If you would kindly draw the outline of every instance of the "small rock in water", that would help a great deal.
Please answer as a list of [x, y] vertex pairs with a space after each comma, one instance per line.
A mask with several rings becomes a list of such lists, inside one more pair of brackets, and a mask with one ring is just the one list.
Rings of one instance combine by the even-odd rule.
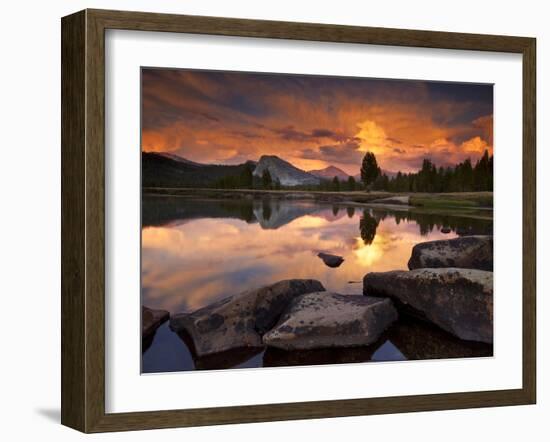
[[397, 319], [398, 315], [390, 299], [367, 297], [360, 295], [344, 295], [333, 293], [323, 292], [319, 293], [311, 293], [297, 297], [292, 301], [276, 326], [262, 337], [265, 345], [286, 350], [304, 350], [324, 348], [366, 346], [376, 342], [383, 332]]
[[340, 256], [330, 254], [321, 252], [317, 256], [323, 260], [323, 261], [328, 267], [335, 268], [339, 267], [344, 261], [344, 258]]
[[387, 296], [393, 299], [403, 311], [430, 322], [462, 339], [488, 343], [493, 343], [493, 272], [472, 269], [450, 268], [423, 268], [410, 271], [371, 272], [366, 275], [364, 279], [363, 294], [369, 296]]

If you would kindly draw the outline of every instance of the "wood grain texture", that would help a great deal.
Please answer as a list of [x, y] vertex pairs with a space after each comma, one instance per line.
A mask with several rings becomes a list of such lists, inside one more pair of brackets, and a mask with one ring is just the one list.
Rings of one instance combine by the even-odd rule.
[[[531, 38], [311, 24], [99, 10], [85, 10], [62, 19], [62, 423], [84, 432], [112, 431], [300, 419], [527, 404], [535, 403], [536, 394], [535, 313], [536, 242], [535, 111], [535, 40]], [[105, 60], [104, 35], [106, 29], [120, 29], [304, 40], [519, 53], [523, 55], [523, 218], [523, 388], [514, 390], [492, 391], [263, 405], [111, 414], [105, 414], [105, 87]]]
[[85, 39], [85, 12], [80, 12], [63, 19], [62, 34], [62, 108], [61, 205], [62, 261], [61, 265], [62, 293], [61, 313], [62, 327], [61, 339], [62, 359], [61, 363], [62, 385], [62, 396], [61, 419], [63, 424], [79, 429], [85, 428], [85, 410], [86, 402], [85, 379], [85, 294], [85, 201], [84, 188], [85, 162], [84, 154], [85, 150], [85, 64], [83, 48]]
[[249, 37], [349, 43], [452, 49], [484, 51], [515, 52], [520, 54], [530, 39], [523, 37], [429, 31], [323, 24], [211, 17], [104, 10], [87, 10], [94, 18], [101, 21], [106, 29], [120, 29], [217, 35], [225, 35]]
[[86, 120], [86, 219], [86, 348], [86, 378], [87, 396], [86, 431], [89, 431], [99, 423], [105, 414], [105, 83], [105, 69], [104, 28], [101, 21], [95, 19], [86, 10], [86, 103], [87, 107]]
[[536, 94], [536, 39], [531, 39], [523, 50], [523, 204], [523, 388], [528, 396], [531, 404], [536, 402]]

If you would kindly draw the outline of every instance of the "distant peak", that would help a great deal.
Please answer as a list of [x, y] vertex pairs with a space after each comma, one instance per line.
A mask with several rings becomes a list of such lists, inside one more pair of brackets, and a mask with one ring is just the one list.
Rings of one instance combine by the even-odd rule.
[[273, 179], [278, 180], [281, 184], [286, 186], [309, 185], [314, 185], [319, 184], [319, 179], [303, 170], [298, 168], [291, 163], [282, 159], [275, 155], [262, 155], [259, 160], [252, 175], [259, 177], [263, 176], [264, 172], [267, 170]]
[[275, 159], [283, 161], [285, 161], [281, 159], [281, 158], [275, 155], [262, 155], [259, 160], [260, 161], [264, 160]]
[[171, 159], [175, 161], [179, 162], [196, 166], [203, 166], [203, 164], [189, 160], [179, 155], [169, 152], [151, 152], [157, 154], [163, 157]]
[[316, 176], [324, 179], [337, 177], [340, 179], [348, 179], [349, 175], [341, 169], [332, 165], [330, 165], [325, 168], [316, 170], [310, 170], [309, 173]]

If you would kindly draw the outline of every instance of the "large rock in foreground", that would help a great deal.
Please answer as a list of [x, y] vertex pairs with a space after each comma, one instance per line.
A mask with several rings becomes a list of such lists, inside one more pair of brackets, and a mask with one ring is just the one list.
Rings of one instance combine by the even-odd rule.
[[169, 317], [169, 312], [164, 310], [151, 309], [145, 306], [142, 306], [142, 314], [141, 318], [142, 326], [142, 339], [146, 339], [152, 337], [156, 331], [158, 327], [164, 323]]
[[376, 342], [385, 329], [397, 319], [397, 313], [390, 299], [375, 298], [358, 295], [344, 295], [322, 292], [303, 295], [293, 300], [275, 328], [264, 335], [263, 340], [265, 345], [287, 350], [301, 350], [336, 347], [342, 347], [365, 346]]
[[412, 254], [408, 264], [410, 270], [421, 268], [440, 268], [449, 267], [466, 268], [493, 271], [493, 236], [466, 236], [448, 240], [439, 240], [420, 243], [413, 247]]
[[274, 326], [289, 302], [296, 296], [312, 292], [324, 291], [322, 284], [315, 280], [296, 280], [281, 281], [272, 285], [249, 291], [229, 297], [198, 310], [190, 314], [182, 314], [174, 315], [169, 322], [172, 330], [178, 333], [186, 333], [192, 342], [194, 352], [198, 357], [243, 347], [262, 347], [262, 335]]
[[493, 272], [471, 269], [443, 268], [441, 269], [420, 269], [409, 271], [395, 271], [367, 274], [364, 279], [364, 294], [368, 296], [388, 296], [395, 300], [401, 308], [416, 316], [431, 322], [462, 339], [489, 343], [493, 342]]

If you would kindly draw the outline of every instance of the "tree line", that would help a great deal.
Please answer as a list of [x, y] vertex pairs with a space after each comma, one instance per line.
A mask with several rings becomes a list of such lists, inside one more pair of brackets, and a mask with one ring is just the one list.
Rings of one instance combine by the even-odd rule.
[[391, 177], [381, 171], [377, 164], [376, 159], [373, 153], [367, 152], [362, 162], [361, 173], [362, 180], [368, 189], [396, 192], [460, 192], [493, 191], [493, 158], [486, 149], [480, 159], [473, 165], [469, 158], [453, 167], [438, 167], [429, 159], [424, 159], [421, 168], [418, 172], [409, 173], [398, 172], [395, 176]]
[[[400, 171], [394, 176], [389, 176], [381, 171], [373, 152], [367, 152], [362, 161], [360, 178], [359, 182], [351, 175], [346, 181], [335, 177], [331, 180], [321, 180], [320, 185], [295, 186], [290, 188], [296, 190], [344, 191], [373, 190], [395, 192], [460, 192], [493, 191], [493, 158], [486, 149], [480, 159], [473, 165], [469, 158], [454, 166], [438, 167], [429, 159], [424, 159], [421, 168], [418, 172], [404, 173]], [[220, 179], [215, 183], [214, 187], [225, 189], [250, 189], [279, 190], [288, 188], [282, 185], [277, 178], [273, 178], [268, 169], [264, 170], [261, 176], [253, 176], [253, 166], [245, 167], [241, 174], [226, 176]]]

